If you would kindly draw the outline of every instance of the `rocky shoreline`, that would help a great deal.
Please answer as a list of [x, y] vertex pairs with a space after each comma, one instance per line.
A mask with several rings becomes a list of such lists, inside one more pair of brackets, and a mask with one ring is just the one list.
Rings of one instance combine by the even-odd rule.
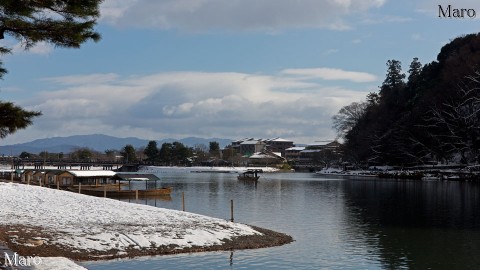
[[0, 226], [0, 243], [6, 246], [13, 252], [26, 256], [53, 257], [65, 257], [75, 261], [83, 261], [104, 260], [122, 258], [130, 258], [142, 256], [169, 255], [173, 254], [215, 251], [228, 251], [235, 250], [264, 248], [284, 245], [294, 241], [292, 237], [288, 235], [259, 227], [251, 226], [251, 227], [262, 234], [248, 235], [235, 237], [231, 239], [224, 239], [222, 244], [207, 246], [196, 246], [179, 248], [177, 245], [171, 245], [140, 249], [136, 248], [131, 248], [120, 252], [116, 249], [112, 249], [103, 251], [93, 251], [85, 252], [56, 244], [52, 244], [54, 235], [44, 232], [43, 228], [18, 225], [13, 226]]

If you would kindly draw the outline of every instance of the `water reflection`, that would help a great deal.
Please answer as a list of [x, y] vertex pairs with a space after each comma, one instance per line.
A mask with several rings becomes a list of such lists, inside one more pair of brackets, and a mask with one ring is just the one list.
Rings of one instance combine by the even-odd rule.
[[348, 206], [355, 210], [363, 225], [363, 232], [368, 234], [369, 244], [377, 247], [385, 269], [472, 269], [480, 264], [480, 259], [476, 255], [480, 250], [480, 219], [479, 188], [476, 184], [461, 182], [429, 182], [407, 181], [345, 181], [345, 190]]
[[227, 269], [293, 269], [469, 269], [480, 264], [480, 258], [476, 256], [480, 251], [480, 189], [476, 184], [456, 182], [420, 182], [410, 181], [331, 179], [318, 177], [313, 174], [293, 173], [285, 174], [263, 174], [257, 185], [239, 182], [234, 174], [161, 174], [162, 186], [172, 186], [174, 190], [169, 201], [147, 200], [138, 202], [178, 210], [182, 209], [181, 194], [185, 193], [185, 206], [187, 211], [225, 219], [230, 219], [230, 200], [234, 200], [236, 221], [268, 228], [292, 235], [296, 242], [285, 246], [265, 249], [232, 251], [143, 258], [116, 262], [100, 262], [87, 264], [89, 269]]

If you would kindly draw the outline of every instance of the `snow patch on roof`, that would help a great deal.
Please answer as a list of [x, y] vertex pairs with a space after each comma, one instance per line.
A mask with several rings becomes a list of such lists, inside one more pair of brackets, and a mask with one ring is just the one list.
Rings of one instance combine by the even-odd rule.
[[284, 151], [300, 151], [305, 150], [306, 147], [290, 147], [292, 148], [288, 148]]
[[116, 174], [114, 171], [104, 170], [68, 170], [66, 171], [77, 177], [112, 177]]

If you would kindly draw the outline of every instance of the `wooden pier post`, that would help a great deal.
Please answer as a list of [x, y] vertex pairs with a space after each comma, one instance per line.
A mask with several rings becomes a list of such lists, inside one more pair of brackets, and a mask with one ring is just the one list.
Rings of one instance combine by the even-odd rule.
[[138, 190], [135, 190], [136, 202], [137, 203], [138, 203], [139, 195], [139, 194]]
[[10, 175], [11, 179], [11, 183], [15, 182], [14, 181], [14, 174], [13, 176], [15, 169], [13, 156], [13, 152], [11, 149], [11, 171]]
[[185, 211], [185, 199], [184, 192], [182, 192], [182, 211]]
[[81, 183], [79, 183], [79, 189], [78, 193], [81, 194]]
[[234, 209], [233, 198], [231, 201], [230, 207], [231, 213], [231, 217], [230, 221], [233, 222], [234, 222]]

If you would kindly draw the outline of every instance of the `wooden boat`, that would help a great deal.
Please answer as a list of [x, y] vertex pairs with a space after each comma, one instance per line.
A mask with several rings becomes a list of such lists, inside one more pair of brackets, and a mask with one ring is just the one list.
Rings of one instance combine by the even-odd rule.
[[[108, 190], [120, 190], [122, 186], [126, 186], [129, 184], [125, 183], [117, 183], [113, 184], [102, 184], [96, 185], [82, 184], [80, 188], [81, 188], [81, 190], [87, 189], [98, 190], [102, 190], [102, 192], [105, 188]], [[79, 185], [64, 186], [60, 185], [60, 189], [69, 190], [76, 190], [78, 193]], [[50, 185], [51, 188], [57, 188], [57, 186], [55, 185]]]
[[[128, 173], [118, 173], [110, 179], [118, 182], [116, 183], [108, 183], [97, 185], [74, 185], [66, 187], [65, 188], [70, 191], [87, 195], [102, 197], [117, 198], [128, 198], [143, 197], [170, 196], [173, 188], [169, 187], [157, 188], [158, 177], [152, 174]], [[132, 190], [130, 183], [132, 181], [145, 181], [145, 189]], [[148, 182], [155, 182], [155, 188], [151, 189], [148, 188]], [[129, 184], [125, 183], [127, 180]], [[126, 187], [128, 185], [128, 190]], [[125, 188], [121, 187], [125, 186]]]
[[237, 176], [238, 180], [246, 181], [250, 181], [257, 182], [260, 177], [258, 174], [262, 170], [248, 170]]
[[[158, 188], [154, 189], [140, 190], [115, 190], [109, 189], [105, 187], [104, 189], [98, 188], [89, 188], [81, 189], [80, 192], [82, 194], [100, 197], [118, 198], [121, 197], [125, 198], [132, 197], [136, 197], [138, 191], [138, 197], [144, 197], [165, 196], [169, 196], [172, 191], [172, 187]], [[73, 192], [77, 192], [80, 190], [72, 188], [68, 189]]]

